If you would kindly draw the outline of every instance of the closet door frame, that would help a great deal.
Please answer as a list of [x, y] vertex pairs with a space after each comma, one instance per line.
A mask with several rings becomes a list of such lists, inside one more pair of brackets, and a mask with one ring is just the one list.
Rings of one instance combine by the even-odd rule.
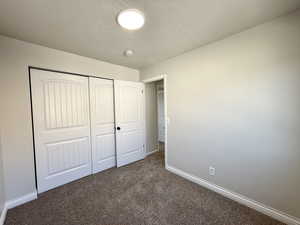
[[85, 77], [89, 78], [90, 77], [98, 78], [108, 80], [112, 80], [110, 81], [114, 82], [114, 79], [107, 78], [90, 75], [77, 73], [70, 72], [64, 71], [56, 70], [40, 67], [32, 66], [28, 66], [28, 72], [29, 76], [28, 76], [30, 100], [31, 126], [32, 138], [33, 152], [34, 168], [35, 184], [37, 194], [38, 192], [38, 187], [37, 172], [36, 151], [35, 140], [34, 123], [33, 106], [32, 87], [31, 71], [34, 70], [38, 70], [52, 72], [64, 74], [68, 75], [73, 75]]

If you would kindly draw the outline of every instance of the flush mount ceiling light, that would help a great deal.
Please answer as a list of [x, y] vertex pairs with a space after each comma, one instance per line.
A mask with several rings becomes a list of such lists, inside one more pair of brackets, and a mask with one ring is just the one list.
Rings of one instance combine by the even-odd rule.
[[120, 12], [117, 17], [117, 21], [120, 26], [128, 30], [135, 30], [139, 29], [143, 26], [145, 22], [145, 18], [144, 14], [140, 11], [136, 9], [128, 9]]
[[128, 49], [124, 51], [124, 56], [129, 57], [133, 55], [134, 53], [134, 51], [130, 49]]

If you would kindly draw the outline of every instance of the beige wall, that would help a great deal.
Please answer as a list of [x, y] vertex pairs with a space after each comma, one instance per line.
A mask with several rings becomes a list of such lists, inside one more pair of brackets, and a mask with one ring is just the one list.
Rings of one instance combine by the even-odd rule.
[[137, 81], [139, 80], [139, 72], [133, 69], [104, 62], [36, 45], [0, 36], [0, 66], [1, 70], [0, 81], [1, 123], [3, 127], [2, 132], [2, 143], [5, 175], [4, 173], [6, 196], [6, 200], [10, 200], [33, 192], [35, 188], [34, 166], [31, 121], [28, 70], [28, 65], [84, 74], [89, 74], [109, 78]]
[[3, 164], [2, 157], [2, 153], [1, 136], [1, 127], [0, 130], [0, 218], [5, 204], [5, 198], [4, 181]]
[[146, 121], [146, 148], [147, 152], [150, 152], [156, 150], [158, 146], [158, 134], [157, 113], [157, 100], [156, 87], [156, 83], [154, 82], [150, 82], [152, 83], [146, 83], [145, 86], [145, 101]]
[[[300, 115], [300, 10], [295, 13], [275, 20], [209, 45], [202, 47], [148, 68], [141, 70], [141, 79], [147, 79], [160, 74], [167, 74], [168, 102], [168, 112], [170, 119], [170, 124], [168, 128], [168, 164], [184, 171], [265, 204], [294, 216], [300, 217]], [[209, 165], [216, 167], [216, 176], [208, 176]]]

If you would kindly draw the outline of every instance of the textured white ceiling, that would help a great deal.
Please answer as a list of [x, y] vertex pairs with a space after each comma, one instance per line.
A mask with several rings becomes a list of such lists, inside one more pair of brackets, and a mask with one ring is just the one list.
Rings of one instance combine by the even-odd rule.
[[[0, 0], [0, 34], [53, 48], [134, 68], [139, 68], [147, 66], [177, 55], [194, 48], [223, 38], [295, 10], [300, 7], [300, 0]], [[125, 31], [116, 24], [116, 16], [118, 12], [127, 8], [138, 8], [146, 14], [146, 22], [144, 27], [137, 31]], [[123, 57], [123, 51], [129, 48], [135, 50], [135, 55], [129, 58]]]

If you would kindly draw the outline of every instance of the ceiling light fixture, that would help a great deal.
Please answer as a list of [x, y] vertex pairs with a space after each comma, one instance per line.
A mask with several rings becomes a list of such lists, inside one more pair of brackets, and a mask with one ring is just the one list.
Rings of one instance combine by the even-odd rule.
[[124, 55], [127, 57], [129, 57], [133, 55], [134, 53], [134, 51], [130, 49], [128, 49], [124, 51]]
[[145, 18], [144, 14], [140, 11], [136, 9], [128, 9], [120, 12], [117, 17], [117, 21], [120, 26], [128, 30], [135, 30], [139, 29], [143, 26], [145, 22]]

